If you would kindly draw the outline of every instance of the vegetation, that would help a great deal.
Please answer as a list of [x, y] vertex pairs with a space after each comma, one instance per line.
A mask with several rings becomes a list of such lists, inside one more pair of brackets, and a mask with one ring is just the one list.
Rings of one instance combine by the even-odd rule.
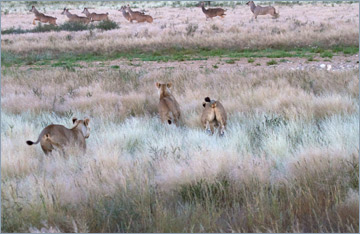
[[[140, 49], [118, 52], [112, 52], [109, 54], [98, 54], [97, 52], [77, 53], [50, 53], [48, 52], [39, 54], [33, 53], [19, 55], [3, 51], [1, 55], [1, 61], [4, 66], [10, 66], [26, 64], [44, 64], [56, 60], [60, 62], [70, 61], [74, 62], [81, 61], [89, 62], [96, 61], [115, 60], [113, 59], [125, 58], [129, 60], [138, 59], [142, 61], [152, 61], [163, 62], [174, 61], [197, 60], [205, 60], [211, 57], [222, 57], [231, 58], [225, 61], [227, 63], [234, 63], [235, 60], [241, 58], [248, 58], [250, 62], [257, 58], [265, 57], [268, 58], [278, 58], [295, 57], [306, 58], [320, 55], [324, 51], [322, 50], [310, 48], [299, 48], [292, 50], [279, 50], [275, 49], [259, 50], [240, 50], [238, 51], [222, 49], [215, 49], [203, 48], [193, 49], [171, 48], [169, 49], [165, 49], [154, 52], [149, 51], [145, 52]], [[358, 47], [342, 47], [336, 46], [331, 49], [332, 52], [326, 52], [329, 53], [336, 53], [341, 55], [345, 50], [347, 54], [354, 54], [358, 53]], [[270, 63], [271, 63], [276, 60], [271, 60]]]
[[[109, 8], [109, 15], [122, 29], [104, 30], [117, 27], [112, 22], [92, 23], [83, 30], [84, 25], [63, 25], [59, 19], [59, 27], [43, 25], [32, 28], [28, 10], [33, 2], [2, 2], [4, 14], [2, 20], [1, 91], [1, 202], [1, 223], [3, 232], [35, 232], [49, 233], [72, 232], [308, 232], [359, 232], [359, 70], [356, 64], [359, 42], [358, 5], [322, 3], [274, 3], [283, 16], [273, 21], [270, 16], [259, 17], [257, 23], [249, 22], [251, 12], [244, 2], [214, 2], [211, 6], [222, 5], [228, 8], [226, 18], [207, 21], [199, 8], [192, 8], [199, 2], [132, 2], [133, 6], [150, 11], [155, 20], [152, 24], [131, 24], [122, 17], [111, 17], [121, 2], [93, 2], [88, 6]], [[87, 140], [86, 155], [69, 148], [63, 156], [56, 152], [48, 156], [44, 155], [39, 145], [27, 146], [25, 140], [35, 140], [43, 128], [52, 123], [72, 127], [71, 117], [90, 118], [90, 136]], [[200, 122], [204, 98], [208, 96], [222, 102], [228, 114], [228, 124], [224, 137], [207, 135]], [[173, 94], [181, 106], [181, 127], [161, 124], [157, 108], [159, 97], [154, 82], [171, 82]], [[296, 60], [312, 60], [333, 60], [323, 68], [309, 65], [298, 70]], [[37, 6], [47, 14], [60, 12], [59, 2], [36, 2]], [[285, 62], [291, 57], [295, 59], [277, 70], [265, 65]], [[314, 21], [305, 19], [308, 12], [317, 12]], [[72, 6], [77, 9], [83, 8], [83, 2], [74, 2]], [[36, 30], [24, 35], [17, 35], [24, 30]], [[166, 6], [171, 7], [153, 10], [149, 8]], [[339, 55], [344, 63], [336, 64]]]
[[96, 24], [91, 24], [87, 25], [79, 22], [65, 22], [65, 23], [58, 26], [51, 25], [38, 23], [38, 25], [33, 29], [24, 30], [20, 28], [16, 28], [14, 27], [0, 31], [2, 35], [11, 34], [37, 33], [40, 32], [61, 31], [77, 31], [92, 30], [96, 29], [107, 30], [111, 30], [119, 28], [118, 24], [115, 22], [110, 20], [108, 21], [102, 21], [95, 25]]
[[[263, 232], [358, 232], [358, 143], [359, 139], [358, 104], [358, 70], [329, 73], [325, 71], [250, 71], [230, 70], [225, 73], [216, 70], [205, 76], [203, 72], [159, 69], [134, 71], [117, 68], [102, 71], [70, 70], [57, 67], [29, 71], [11, 68], [2, 68], [2, 142], [7, 147], [2, 147], [2, 230], [8, 232], [25, 232], [30, 230], [53, 229], [63, 232]], [[83, 117], [90, 116], [91, 131], [86, 155], [71, 153], [65, 157], [55, 154], [45, 158], [39, 146], [27, 146], [23, 140], [36, 138], [44, 126], [53, 122], [71, 127], [71, 116]], [[155, 81], [171, 81], [174, 87], [173, 91], [183, 110], [183, 127], [163, 126], [156, 115], [158, 95], [154, 88]], [[229, 122], [225, 137], [209, 136], [203, 131], [200, 122], [203, 98], [208, 95], [220, 98], [229, 114]]]

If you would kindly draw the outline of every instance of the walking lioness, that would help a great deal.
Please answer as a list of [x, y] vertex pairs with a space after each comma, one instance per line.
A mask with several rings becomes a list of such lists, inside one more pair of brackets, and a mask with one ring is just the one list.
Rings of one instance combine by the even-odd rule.
[[170, 89], [173, 85], [170, 83], [166, 83], [162, 84], [157, 82], [156, 85], [159, 91], [160, 98], [159, 102], [158, 107], [159, 114], [162, 122], [166, 122], [165, 121], [169, 124], [176, 123], [174, 124], [178, 126], [180, 117], [180, 111], [179, 104], [171, 93]]
[[86, 148], [86, 144], [85, 139], [89, 137], [90, 133], [90, 129], [88, 126], [90, 120], [87, 118], [83, 120], [78, 120], [75, 116], [72, 120], [75, 126], [73, 128], [69, 129], [61, 125], [50, 125], [43, 129], [38, 138], [36, 142], [26, 141], [28, 145], [38, 144], [40, 142], [41, 147], [45, 154], [51, 153], [53, 149], [59, 149], [63, 151], [65, 146], [77, 145], [85, 152]]
[[213, 134], [216, 128], [220, 126], [220, 133], [219, 131], [220, 136], [224, 136], [225, 126], [226, 128], [227, 115], [225, 110], [222, 104], [218, 101], [212, 100], [209, 97], [205, 97], [205, 102], [203, 102], [203, 105], [204, 109], [201, 118], [201, 122], [207, 132]]

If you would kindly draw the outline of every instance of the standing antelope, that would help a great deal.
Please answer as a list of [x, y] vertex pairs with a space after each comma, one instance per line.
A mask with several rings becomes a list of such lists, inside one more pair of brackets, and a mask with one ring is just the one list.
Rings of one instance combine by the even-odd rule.
[[131, 22], [132, 22], [132, 20], [129, 13], [127, 12], [126, 11], [126, 7], [125, 6], [121, 6], [120, 10], [118, 11], [121, 11], [125, 19]]
[[207, 18], [212, 18], [218, 16], [220, 16], [222, 18], [226, 15], [225, 12], [227, 10], [225, 10], [221, 8], [211, 8], [205, 9], [204, 4], [204, 2], [201, 2], [200, 5], [204, 14], [205, 14], [206, 18], [207, 21], [209, 19]]
[[259, 5], [255, 6], [255, 3], [252, 1], [250, 1], [245, 4], [250, 6], [250, 10], [252, 11], [253, 15], [254, 18], [257, 19], [257, 16], [260, 15], [264, 15], [269, 14], [273, 16], [273, 18], [278, 18], [279, 16], [279, 11], [277, 14], [275, 8], [271, 6], [262, 7]]
[[131, 21], [130, 19], [130, 23], [131, 22], [134, 20], [135, 20], [139, 23], [143, 22], [147, 21], [145, 22], [151, 23], [153, 22], [153, 18], [149, 15], [145, 15], [144, 13], [136, 11], [132, 11], [130, 7], [129, 8], [129, 4], [126, 8], [126, 9], [129, 13]]
[[35, 17], [33, 21], [33, 25], [35, 25], [35, 22], [36, 20], [41, 22], [44, 23], [49, 23], [53, 25], [57, 25], [56, 23], [56, 19], [58, 18], [54, 17], [45, 15], [44, 14], [39, 12], [33, 5], [32, 8], [30, 11], [31, 13], [32, 11], [35, 15]]
[[90, 23], [91, 19], [87, 17], [82, 17], [75, 14], [71, 14], [69, 11], [69, 9], [64, 8], [63, 12], [60, 14], [64, 15], [64, 14], [68, 17], [70, 22], [78, 22], [87, 24]]
[[91, 18], [91, 21], [98, 21], [109, 20], [108, 15], [108, 13], [98, 14], [94, 12], [92, 13], [89, 12], [87, 8], [84, 8], [83, 12], [81, 13], [83, 13], [89, 18]]

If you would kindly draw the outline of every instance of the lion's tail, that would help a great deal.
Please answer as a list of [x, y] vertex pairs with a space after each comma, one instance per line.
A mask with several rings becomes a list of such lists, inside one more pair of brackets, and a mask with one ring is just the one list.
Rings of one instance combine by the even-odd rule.
[[43, 136], [45, 135], [48, 139], [49, 135], [50, 134], [45, 134], [45, 128], [40, 134], [36, 142], [31, 141], [29, 140], [25, 142], [29, 145], [38, 144]]

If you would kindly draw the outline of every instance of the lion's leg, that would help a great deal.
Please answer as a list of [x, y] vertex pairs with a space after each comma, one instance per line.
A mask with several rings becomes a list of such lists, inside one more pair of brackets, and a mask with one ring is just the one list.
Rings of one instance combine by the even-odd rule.
[[212, 132], [209, 121], [206, 121], [205, 130], [206, 128], [206, 133], [210, 135], [212, 134]]
[[225, 132], [225, 125], [223, 120], [221, 118], [219, 122], [220, 122], [220, 136], [223, 136]]

